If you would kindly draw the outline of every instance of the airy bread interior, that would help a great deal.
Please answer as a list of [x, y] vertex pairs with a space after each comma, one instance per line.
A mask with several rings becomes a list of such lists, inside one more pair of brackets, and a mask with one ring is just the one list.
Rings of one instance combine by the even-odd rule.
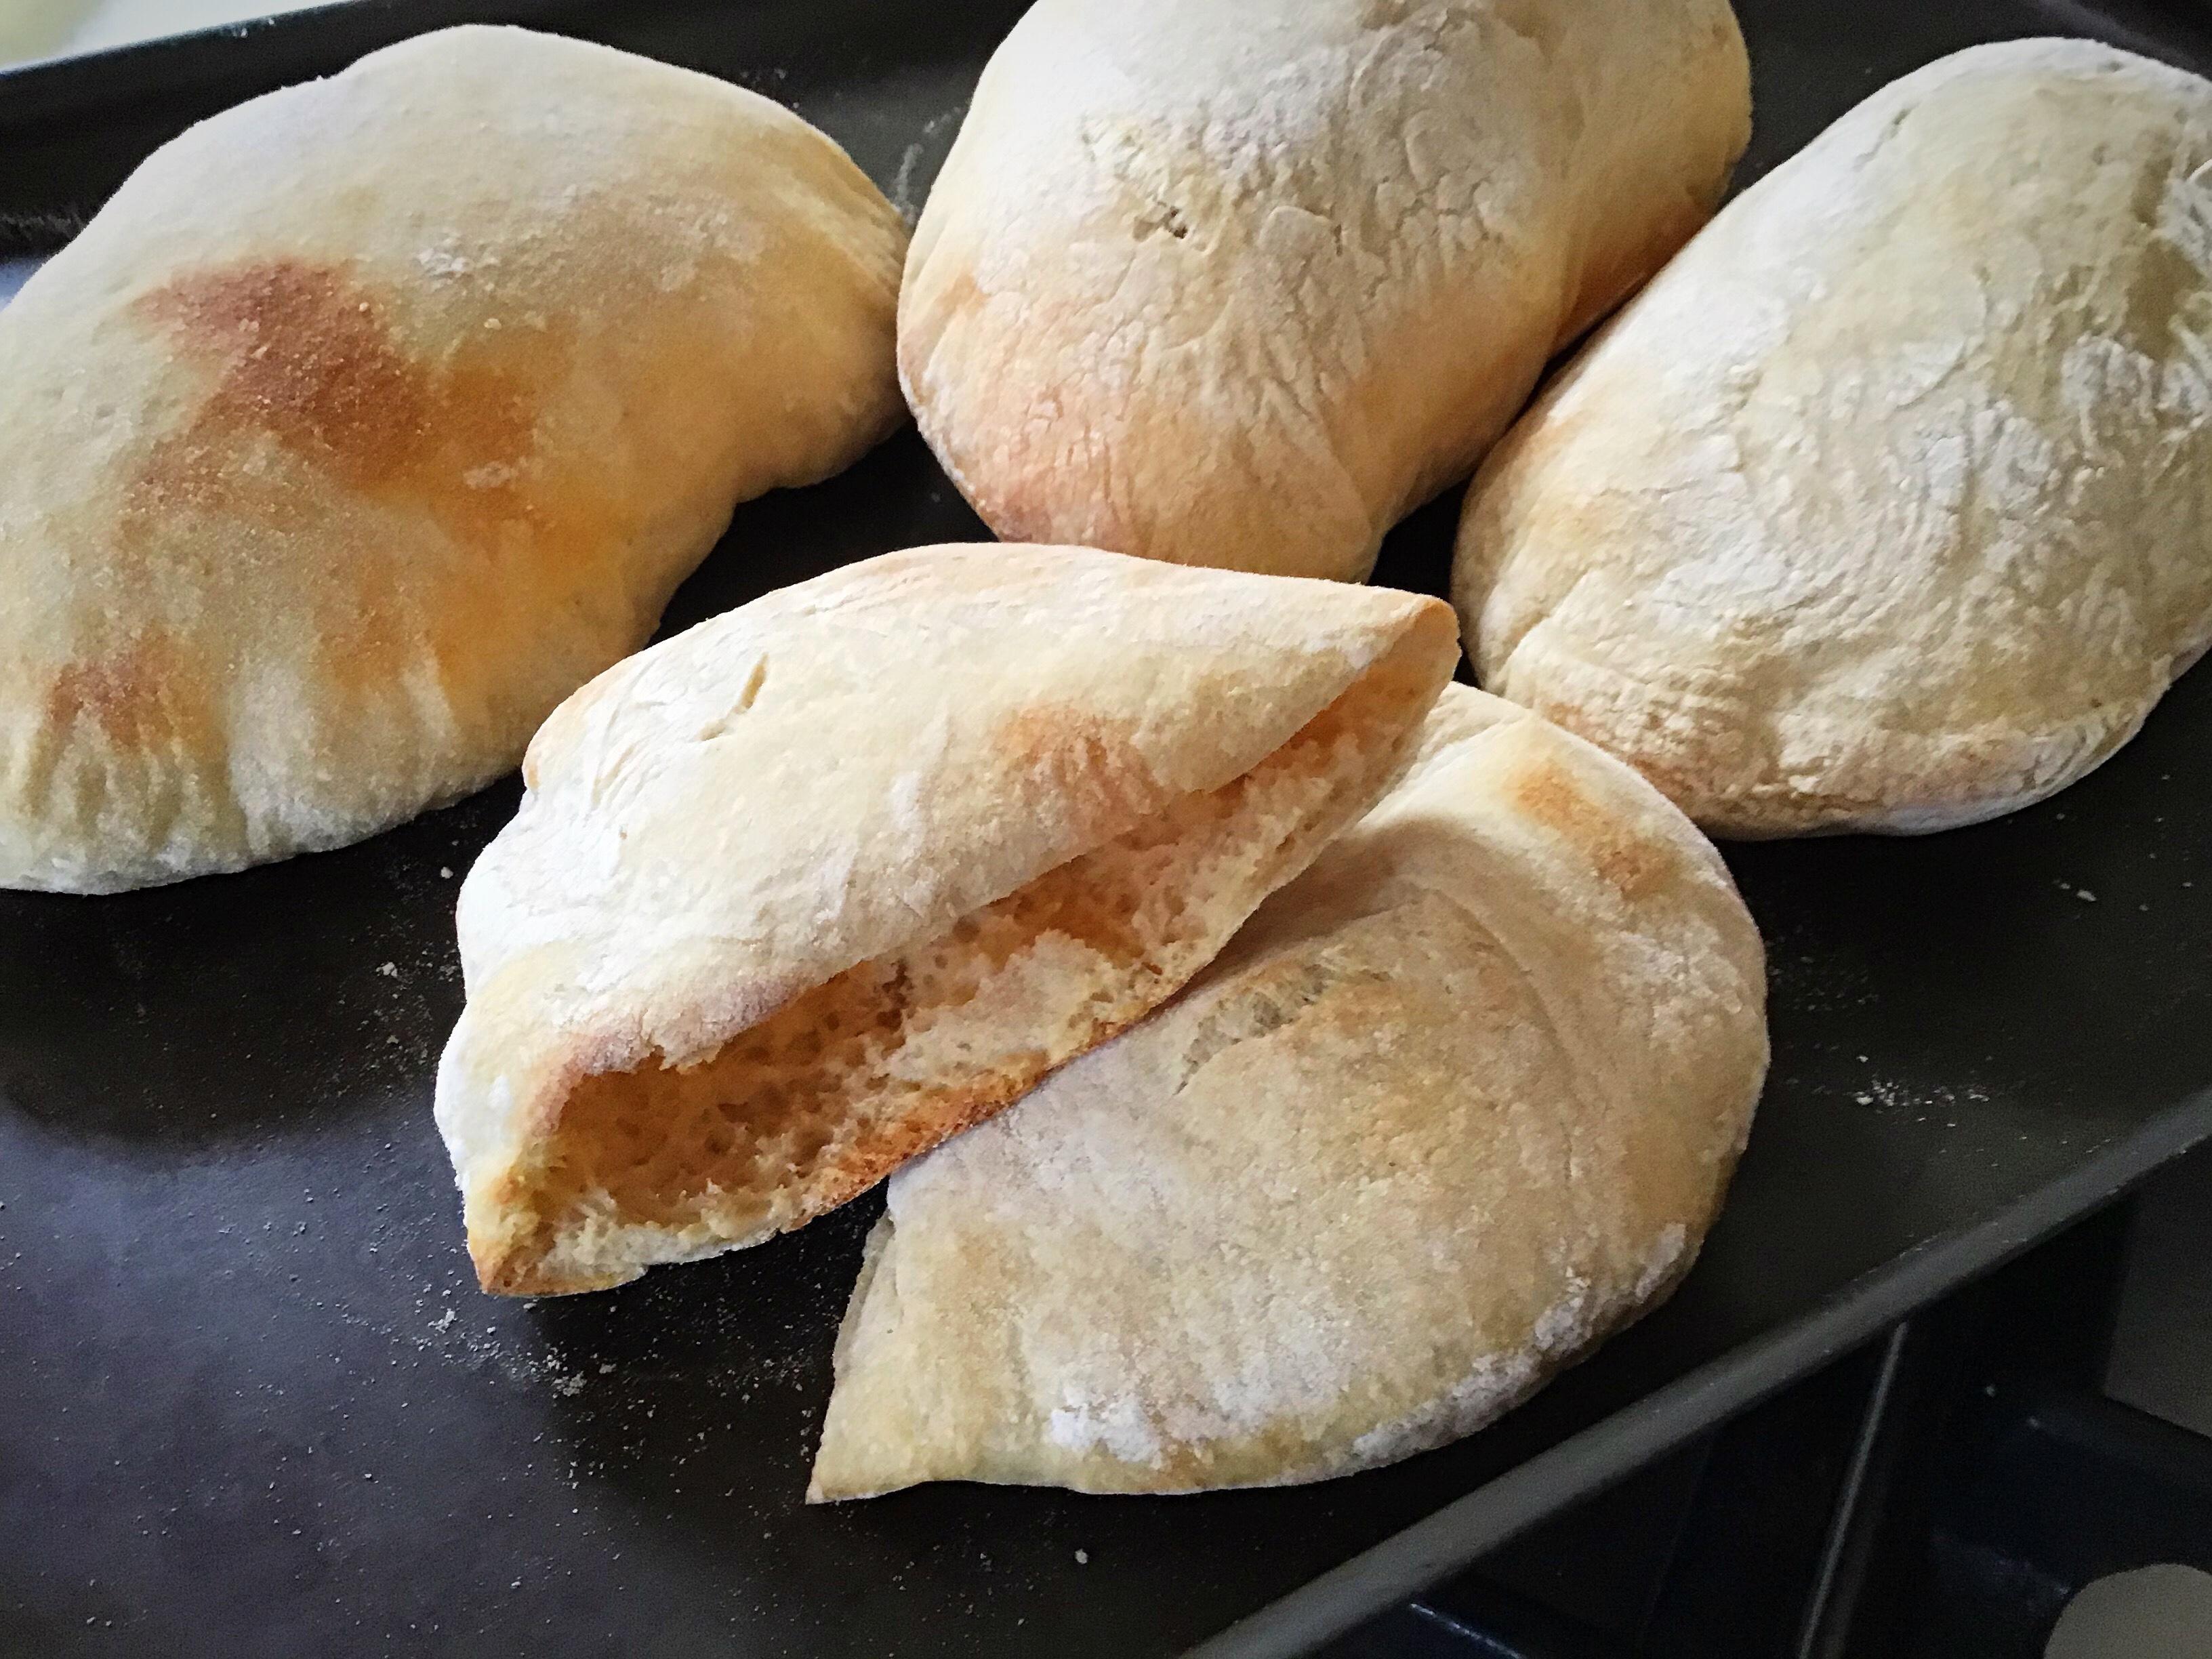
[[499, 1218], [498, 1237], [471, 1238], [486, 1288], [525, 1294], [597, 1288], [633, 1278], [646, 1267], [752, 1244], [852, 1199], [913, 1156], [1010, 1104], [1052, 1068], [1133, 1024], [1208, 963], [1265, 895], [1297, 872], [1397, 774], [1434, 685], [1426, 656], [1402, 650], [1376, 666], [1257, 766], [1218, 790], [1183, 796], [1121, 836], [962, 918], [947, 932], [913, 948], [863, 962], [803, 994], [698, 1063], [587, 1076], [565, 1097], [541, 1157], [508, 1170], [482, 1212]]

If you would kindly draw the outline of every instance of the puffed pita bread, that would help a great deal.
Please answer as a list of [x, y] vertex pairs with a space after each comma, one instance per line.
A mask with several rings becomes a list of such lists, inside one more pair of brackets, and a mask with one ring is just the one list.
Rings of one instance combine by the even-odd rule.
[[2212, 633], [2212, 82], [2090, 42], [2035, 40], [1962, 52], [1881, 90], [1727, 209], [1582, 355], [1485, 465], [1467, 500], [1455, 586], [1482, 682], [1627, 758], [1711, 831], [1731, 835], [1935, 830], [2014, 811], [2076, 781], [2122, 745]]
[[707, 77], [596, 46], [518, 30], [467, 27], [429, 34], [368, 57], [338, 76], [261, 97], [200, 125], [153, 155], [0, 316], [0, 885], [98, 892], [176, 879], [353, 842], [511, 769], [534, 728], [565, 695], [647, 639], [672, 589], [715, 543], [739, 499], [839, 471], [901, 419], [891, 341], [904, 229], [891, 208], [830, 140], [769, 100]]
[[1750, 131], [1746, 52], [1727, 0], [1037, 0], [993, 57], [916, 228], [899, 311], [900, 374], [924, 434], [965, 495], [1001, 536], [1090, 544], [1180, 562], [1362, 580], [1395, 520], [1468, 471], [1521, 408], [1547, 358], [1636, 288], [1711, 214]]
[[565, 703], [532, 744], [523, 806], [468, 877], [458, 917], [469, 1000], [441, 1066], [436, 1111], [463, 1188], [471, 1250], [487, 1289], [529, 1293], [599, 1288], [670, 1262], [754, 1243], [848, 1200], [916, 1152], [1002, 1108], [1054, 1066], [1137, 1020], [1210, 960], [1256, 905], [1388, 787], [1458, 659], [1449, 606], [1412, 594], [1170, 568], [1085, 550], [985, 545], [890, 554], [770, 595], [623, 663]]
[[1261, 908], [1218, 962], [1162, 1012], [1054, 1075], [1017, 1107], [897, 1174], [848, 1312], [810, 1498], [856, 1498], [939, 1479], [1059, 1485], [1091, 1492], [1170, 1492], [1316, 1480], [1402, 1458], [1480, 1427], [1671, 1289], [1695, 1257], [1747, 1133], [1766, 1061], [1762, 946], [1711, 844], [1626, 767], [1509, 703], [1454, 686], [1430, 714], [1411, 773], [1380, 805]]

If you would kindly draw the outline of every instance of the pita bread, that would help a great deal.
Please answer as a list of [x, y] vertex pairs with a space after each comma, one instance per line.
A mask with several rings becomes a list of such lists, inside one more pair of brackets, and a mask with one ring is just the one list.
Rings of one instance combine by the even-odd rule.
[[1008, 538], [1082, 543], [1177, 562], [1364, 580], [1384, 533], [1403, 514], [1467, 473], [1522, 406], [1549, 356], [1633, 290], [1711, 214], [1750, 131], [1746, 51], [1723, 0], [1037, 0], [994, 55], [917, 227], [899, 311], [901, 378], [925, 436], [981, 516]]
[[1458, 654], [1449, 607], [1412, 594], [1170, 568], [1085, 550], [992, 545], [894, 553], [772, 594], [620, 665], [558, 709], [531, 747], [523, 806], [467, 878], [458, 918], [469, 1001], [441, 1066], [436, 1110], [464, 1192], [471, 1250], [488, 1290], [528, 1293], [599, 1288], [669, 1262], [754, 1243], [853, 1198], [905, 1159], [1007, 1104], [1054, 1066], [1137, 1020], [1210, 960], [1267, 892], [1296, 874], [1393, 780]]
[[153, 155], [0, 316], [0, 885], [107, 892], [349, 843], [503, 774], [560, 698], [647, 639], [671, 591], [716, 542], [738, 499], [843, 468], [899, 418], [891, 338], [903, 230], [896, 215], [833, 143], [770, 101], [714, 80], [592, 46], [510, 29], [457, 28], [374, 53], [337, 77], [261, 97], [196, 127]]
[[1091, 1492], [1176, 1492], [1316, 1480], [1397, 1460], [1478, 1429], [1671, 1289], [1692, 1261], [1746, 1136], [1766, 1062], [1762, 947], [1723, 865], [1690, 823], [1623, 765], [1510, 704], [1453, 686], [1429, 717], [1412, 772], [1376, 810], [1263, 906], [1210, 970], [1149, 1022], [1056, 1073], [1016, 1108], [897, 1174], [846, 1318], [810, 1498], [851, 1498], [939, 1479], [1058, 1485]]
[[2010, 812], [2066, 787], [2117, 750], [2212, 635], [2212, 565], [2205, 520], [2212, 447], [2212, 83], [2087, 41], [2037, 40], [1978, 48], [1943, 60], [1880, 92], [1731, 205], [1592, 343], [1484, 466], [1465, 506], [1455, 586], [1482, 682], [1626, 758], [1714, 833], [1937, 830]]

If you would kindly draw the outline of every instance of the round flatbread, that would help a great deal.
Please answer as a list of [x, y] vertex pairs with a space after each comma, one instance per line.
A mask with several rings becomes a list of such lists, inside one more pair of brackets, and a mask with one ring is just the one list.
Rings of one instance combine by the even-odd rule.
[[1151, 1020], [1057, 1073], [1015, 1108], [897, 1174], [847, 1316], [810, 1497], [841, 1499], [941, 1479], [1050, 1484], [1098, 1492], [1167, 1492], [1314, 1480], [1393, 1461], [1479, 1428], [1672, 1288], [1695, 1257], [1747, 1133], [1767, 1059], [1759, 938], [1711, 846], [1648, 785], [1598, 750], [1495, 697], [1454, 686], [1431, 712], [1409, 775], [1302, 877], [1272, 896], [1206, 974]]
[[560, 699], [647, 638], [672, 590], [716, 543], [738, 500], [842, 469], [900, 419], [891, 334], [905, 231], [896, 212], [833, 142], [770, 100], [716, 80], [602, 47], [516, 29], [470, 27], [429, 33], [366, 58], [339, 76], [259, 97], [200, 125], [153, 155], [0, 315], [0, 886], [107, 892], [353, 842], [508, 771]]
[[1936, 830], [2009, 812], [2065, 787], [2118, 749], [2212, 633], [2212, 82], [2084, 40], [2029, 40], [1962, 52], [1881, 90], [1728, 208], [1595, 341], [1485, 464], [1465, 504], [1454, 586], [1481, 682], [1624, 757], [1715, 834]]
[[1037, 0], [994, 55], [916, 228], [899, 311], [901, 376], [925, 437], [979, 514], [1007, 538], [1079, 543], [1174, 562], [1358, 580], [1368, 575], [1383, 534], [1405, 512], [1466, 475], [1518, 411], [1549, 357], [1636, 288], [1711, 215], [1750, 132], [1748, 71], [1742, 39], [1725, 0]]

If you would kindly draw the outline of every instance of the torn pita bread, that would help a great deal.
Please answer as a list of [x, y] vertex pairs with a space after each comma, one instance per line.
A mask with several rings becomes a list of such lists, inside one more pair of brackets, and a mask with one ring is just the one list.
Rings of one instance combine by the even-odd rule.
[[842, 469], [901, 418], [891, 335], [905, 233], [896, 214], [833, 142], [769, 100], [708, 77], [600, 47], [514, 29], [470, 27], [430, 33], [216, 116], [155, 153], [0, 315], [0, 886], [103, 892], [222, 871], [356, 841], [506, 773], [557, 702], [647, 638], [672, 590], [715, 544], [738, 500]]
[[1377, 808], [1262, 907], [1210, 970], [1150, 1021], [1056, 1073], [1017, 1107], [897, 1174], [848, 1312], [810, 1498], [844, 1499], [943, 1479], [1157, 1492], [1317, 1480], [1400, 1459], [1480, 1428], [1673, 1288], [1698, 1252], [1747, 1133], [1766, 1062], [1762, 946], [1713, 848], [1655, 790], [1596, 749], [1494, 697], [1453, 686], [1430, 715], [1412, 772]]
[[471, 1250], [486, 1288], [520, 1294], [587, 1290], [767, 1238], [852, 1198], [906, 1159], [1004, 1107], [1054, 1066], [1136, 1021], [1209, 961], [1267, 893], [1297, 873], [1394, 779], [1458, 655], [1449, 607], [1409, 593], [1178, 568], [1085, 550], [993, 545], [894, 553], [769, 595], [621, 664], [558, 709], [531, 746], [522, 808], [469, 876], [458, 919], [469, 1001], [441, 1066], [436, 1111], [462, 1186]]

